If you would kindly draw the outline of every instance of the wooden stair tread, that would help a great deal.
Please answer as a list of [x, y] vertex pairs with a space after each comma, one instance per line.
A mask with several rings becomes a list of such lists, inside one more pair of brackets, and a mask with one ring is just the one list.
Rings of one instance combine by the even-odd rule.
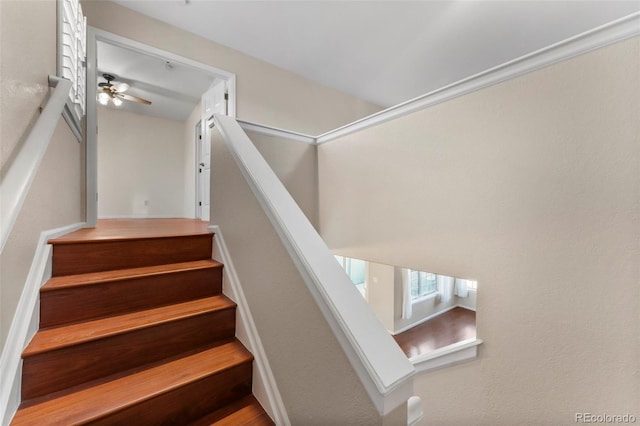
[[155, 325], [216, 311], [233, 308], [235, 303], [223, 295], [219, 295], [176, 304], [110, 317], [52, 328], [38, 331], [23, 352], [23, 359], [40, 353], [123, 333]]
[[109, 414], [125, 409], [142, 401], [149, 400], [177, 388], [221, 372], [238, 365], [252, 361], [253, 357], [237, 340], [209, 349], [107, 382], [72, 393], [20, 408], [11, 423], [16, 425], [29, 424], [40, 425], [45, 418], [48, 424], [79, 424], [102, 418]]
[[193, 270], [201, 269], [222, 267], [222, 264], [214, 260], [206, 259], [208, 260], [202, 260], [169, 264], [165, 264], [143, 267], [112, 270], [80, 274], [59, 276], [50, 278], [41, 288], [41, 292], [49, 291], [83, 285], [99, 284], [114, 281], [151, 276], [169, 273], [176, 273]]
[[133, 219], [101, 219], [95, 228], [84, 228], [48, 241], [51, 245], [113, 241], [123, 241], [139, 239], [160, 238], [214, 234], [208, 228], [208, 222], [186, 219], [147, 219], [143, 220]]
[[191, 424], [190, 426], [210, 426], [214, 425], [219, 426], [269, 426], [274, 425], [274, 423], [253, 395], [248, 395], [206, 416]]

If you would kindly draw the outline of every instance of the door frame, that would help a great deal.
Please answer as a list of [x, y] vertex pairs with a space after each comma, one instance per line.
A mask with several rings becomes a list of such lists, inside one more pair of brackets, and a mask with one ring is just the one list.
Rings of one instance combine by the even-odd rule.
[[[236, 118], [236, 75], [227, 71], [160, 49], [93, 27], [87, 26], [87, 55], [86, 132], [86, 174], [85, 178], [86, 186], [85, 200], [86, 204], [86, 219], [87, 227], [95, 227], [97, 220], [98, 185], [97, 178], [97, 98], [96, 82], [97, 78], [97, 45], [98, 41], [136, 51], [142, 54], [159, 57], [184, 66], [191, 67], [210, 74], [226, 81], [228, 94], [228, 115]], [[90, 132], [89, 129], [96, 129]]]
[[200, 166], [200, 153], [201, 149], [200, 144], [200, 138], [202, 135], [202, 120], [199, 120], [194, 127], [194, 133], [195, 153], [194, 166], [196, 171], [195, 176], [195, 191], [196, 195], [194, 200], [195, 204], [194, 208], [195, 216], [196, 218], [200, 218], [200, 207], [199, 203], [200, 183], [200, 176], [199, 172]]

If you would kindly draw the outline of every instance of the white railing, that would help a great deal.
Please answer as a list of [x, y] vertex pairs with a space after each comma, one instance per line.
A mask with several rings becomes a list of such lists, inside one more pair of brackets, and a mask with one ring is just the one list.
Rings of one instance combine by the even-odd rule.
[[41, 114], [24, 142], [18, 147], [19, 151], [5, 173], [0, 179], [0, 252], [2, 252], [34, 178], [48, 146], [62, 113], [71, 88], [71, 81], [53, 76], [49, 76], [49, 87], [56, 87]]
[[402, 404], [406, 404], [413, 391], [413, 377], [415, 369], [354, 287], [322, 239], [235, 119], [227, 116], [214, 115], [214, 124], [221, 134], [227, 147], [274, 227], [310, 291], [324, 315], [380, 414], [385, 415]]

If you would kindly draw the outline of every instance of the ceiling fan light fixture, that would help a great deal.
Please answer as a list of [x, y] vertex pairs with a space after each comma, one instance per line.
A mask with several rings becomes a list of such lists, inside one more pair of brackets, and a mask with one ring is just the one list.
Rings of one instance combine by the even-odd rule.
[[110, 97], [109, 96], [108, 94], [103, 92], [98, 94], [98, 102], [102, 105], [107, 105]]
[[113, 104], [117, 107], [122, 105], [123, 101], [119, 98], [118, 97], [114, 97], [112, 100]]

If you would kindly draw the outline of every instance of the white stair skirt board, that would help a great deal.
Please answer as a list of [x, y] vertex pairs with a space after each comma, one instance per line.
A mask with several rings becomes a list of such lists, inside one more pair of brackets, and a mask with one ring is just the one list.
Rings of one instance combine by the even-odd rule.
[[72, 225], [44, 231], [40, 235], [36, 249], [16, 311], [5, 344], [0, 360], [0, 425], [6, 425], [14, 415], [20, 403], [22, 361], [21, 356], [22, 351], [38, 329], [39, 323], [39, 289], [51, 276], [52, 245], [46, 244], [49, 240], [84, 227], [86, 223], [77, 223]]
[[291, 426], [290, 421], [275, 379], [271, 369], [240, 282], [223, 237], [222, 230], [216, 225], [210, 225], [208, 229], [215, 233], [214, 240], [214, 257], [223, 264], [223, 293], [237, 304], [236, 336], [249, 350], [254, 356], [256, 372], [253, 376], [253, 394], [278, 426]]

